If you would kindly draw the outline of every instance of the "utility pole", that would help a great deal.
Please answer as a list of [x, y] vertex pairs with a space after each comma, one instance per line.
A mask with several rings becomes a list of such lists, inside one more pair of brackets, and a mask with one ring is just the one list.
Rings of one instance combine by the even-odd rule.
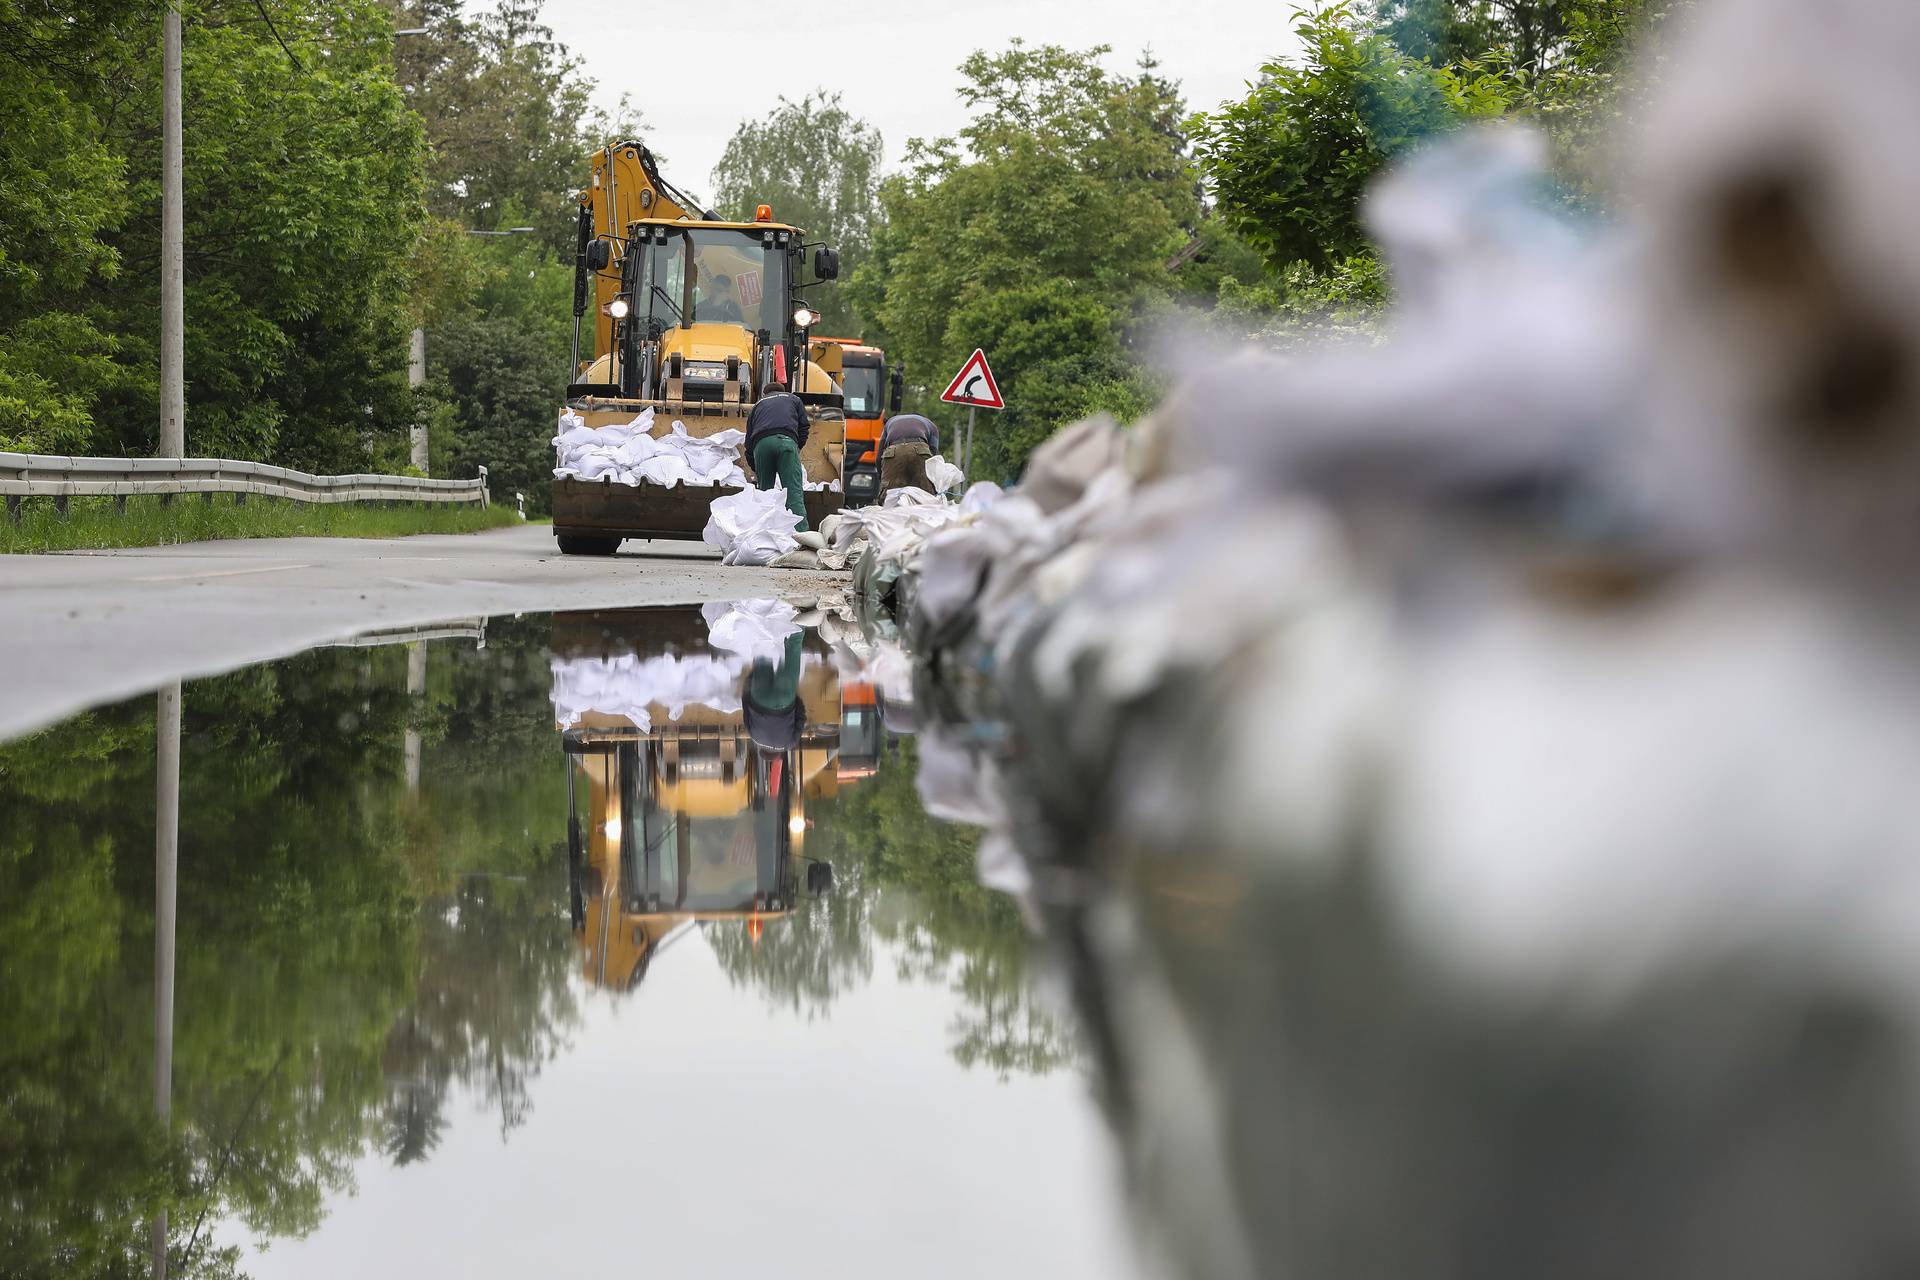
[[[426, 383], [426, 335], [423, 327], [415, 327], [411, 332], [408, 371], [408, 385], [417, 392]], [[424, 420], [417, 418], [411, 428], [411, 465], [423, 475], [428, 474], [429, 461], [428, 444], [428, 427]], [[420, 409], [416, 402], [416, 413]]]
[[[156, 740], [155, 840], [156, 846], [154, 1008], [155, 1030], [154, 1106], [159, 1127], [170, 1143], [170, 1124], [176, 944], [180, 755], [182, 714], [181, 685], [176, 680], [157, 693]], [[152, 1280], [166, 1280], [168, 1263], [168, 1217], [163, 1206], [151, 1222]]]
[[163, 120], [162, 179], [160, 392], [159, 457], [185, 457], [183, 341], [184, 337], [182, 79], [182, 40], [180, 12], [170, 2], [163, 14]]

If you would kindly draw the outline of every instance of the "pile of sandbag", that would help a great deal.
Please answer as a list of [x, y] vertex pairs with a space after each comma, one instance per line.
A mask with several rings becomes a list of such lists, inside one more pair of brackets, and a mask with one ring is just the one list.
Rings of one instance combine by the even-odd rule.
[[744, 433], [736, 428], [701, 437], [690, 435], [682, 421], [674, 420], [668, 435], [653, 435], [654, 409], [646, 408], [629, 423], [590, 427], [569, 409], [560, 416], [560, 433], [553, 438], [556, 454], [555, 477], [636, 485], [644, 481], [670, 488], [681, 484], [718, 487], [742, 487], [751, 483], [740, 464]]
[[[654, 409], [646, 408], [629, 423], [588, 427], [582, 417], [568, 409], [560, 416], [560, 432], [551, 440], [556, 449], [555, 477], [636, 485], [644, 481], [670, 488], [681, 484], [710, 487], [749, 487], [754, 483], [743, 464], [744, 432], [736, 428], [702, 437], [691, 435], [682, 421], [674, 420], [667, 435], [653, 435]], [[807, 491], [842, 492], [841, 480], [835, 477], [822, 480], [807, 478], [803, 484]]]
[[677, 722], [688, 706], [699, 705], [727, 714], [740, 711], [739, 684], [747, 664], [735, 656], [687, 655], [660, 655], [644, 659], [630, 653], [609, 658], [553, 658], [551, 699], [556, 721], [562, 729], [573, 728], [588, 713], [623, 718], [643, 732], [652, 729], [654, 707], [664, 710], [668, 719]]
[[784, 490], [747, 488], [715, 499], [710, 505], [709, 518], [702, 535], [704, 542], [721, 550], [723, 565], [766, 565], [801, 546], [795, 532], [801, 519], [788, 508]]
[[714, 648], [732, 656], [749, 662], [760, 659], [779, 661], [784, 653], [786, 640], [800, 629], [798, 608], [785, 600], [768, 598], [732, 601], [712, 601], [702, 606], [702, 616], [708, 627], [708, 642]]
[[707, 603], [701, 611], [708, 628], [708, 643], [716, 652], [708, 654], [555, 658], [551, 661], [552, 687], [550, 696], [557, 724], [563, 729], [575, 727], [588, 713], [625, 719], [644, 733], [652, 728], [655, 710], [663, 711], [669, 721], [678, 721], [689, 706], [701, 706], [727, 715], [741, 711], [740, 688], [744, 677], [755, 661], [781, 661], [787, 639], [801, 629], [799, 608], [778, 598]]
[[917, 557], [931, 536], [954, 522], [972, 519], [999, 498], [999, 487], [988, 483], [972, 487], [966, 500], [958, 504], [916, 488], [898, 489], [889, 492], [881, 505], [842, 511], [824, 521], [820, 532], [826, 544], [819, 557], [823, 567], [838, 569], [854, 566], [868, 578], [892, 583]]
[[[1899, 1273], [1920, 1250], [1913, 1044], [1920, 1039], [1920, 848], [1909, 850], [1920, 697], [1909, 529], [1911, 385], [1862, 375], [1861, 354], [1920, 350], [1920, 319], [1883, 303], [1920, 259], [1903, 241], [1920, 164], [1860, 141], [1920, 94], [1890, 67], [1920, 32], [1914, 9], [1876, 0], [1724, 4], [1694, 45], [1719, 80], [1661, 64], [1678, 91], [1641, 152], [1657, 158], [1634, 203], [1643, 225], [1593, 241], [1553, 223], [1520, 134], [1472, 135], [1422, 151], [1369, 205], [1396, 287], [1382, 341], [1209, 362], [1142, 427], [1067, 432], [1035, 454], [1021, 489], [974, 522], [938, 532], [920, 554], [914, 624], [947, 673], [984, 673], [1002, 715], [1003, 775], [923, 747], [928, 805], [988, 826], [981, 874], [1011, 841], [1054, 920], [1086, 1020], [1143, 1221], [1183, 1272], [1249, 1274], [1279, 1256], [1307, 1271], [1419, 1272], [1438, 1241], [1474, 1240], [1503, 1276], [1578, 1268], [1593, 1255], [1595, 1213], [1631, 1228], [1632, 1271], [1681, 1275], [1733, 1238], [1746, 1276], [1793, 1276], [1804, 1240], [1832, 1241], [1858, 1273]], [[1241, 1215], [1231, 1207], [1299, 1202], [1314, 1212]], [[1805, 1047], [1840, 1012], [1845, 1030]], [[1777, 269], [1799, 250], [1818, 270]]]

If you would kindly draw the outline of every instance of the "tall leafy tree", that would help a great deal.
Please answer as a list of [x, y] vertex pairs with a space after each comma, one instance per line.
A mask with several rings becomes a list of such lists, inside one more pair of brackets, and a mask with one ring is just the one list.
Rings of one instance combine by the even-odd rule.
[[[869, 256], [873, 227], [878, 217], [878, 186], [883, 144], [878, 130], [842, 107], [839, 94], [819, 90], [795, 102], [782, 97], [776, 109], [766, 117], [741, 122], [712, 174], [716, 211], [729, 218], [750, 219], [759, 203], [770, 204], [777, 219], [804, 227], [811, 239], [824, 241], [840, 251], [843, 281]], [[820, 332], [857, 336], [860, 327], [843, 285], [832, 282], [812, 292], [812, 301], [824, 317]]]
[[143, 73], [136, 50], [148, 48], [161, 6], [157, 0], [106, 0], [90, 5], [57, 4], [42, 0], [10, 0], [0, 4], [0, 449], [34, 452], [86, 452], [92, 440], [95, 400], [122, 379], [113, 324], [102, 312], [101, 297], [121, 274], [122, 258], [108, 238], [129, 211], [128, 163], [105, 136]]
[[[396, 23], [426, 30], [396, 45], [398, 76], [409, 105], [421, 117], [428, 141], [426, 200], [433, 218], [415, 245], [414, 318], [427, 329], [430, 387], [416, 413], [429, 422], [433, 472], [469, 475], [485, 464], [499, 492], [524, 492], [533, 511], [545, 511], [550, 490], [554, 415], [568, 377], [570, 298], [576, 191], [586, 179], [588, 152], [611, 137], [639, 131], [639, 114], [626, 105], [611, 119], [590, 107], [593, 82], [582, 75], [577, 60], [541, 21], [542, 0], [504, 0], [473, 12], [459, 0], [385, 0]], [[529, 237], [494, 235], [523, 225], [536, 229]]]
[[[375, 463], [405, 426], [403, 305], [410, 247], [420, 215], [418, 129], [391, 80], [389, 18], [375, 0], [204, 0], [184, 10], [188, 441], [194, 451], [352, 469]], [[0, 232], [10, 297], [0, 301], [0, 434], [25, 447], [141, 453], [153, 447], [157, 415], [160, 62], [153, 56], [161, 5], [115, 0], [100, 6], [40, 0], [0, 9], [10, 51], [33, 64], [1, 78], [0, 100], [21, 89], [0, 153], [0, 204], [20, 219]]]
[[599, 143], [602, 120], [591, 106], [592, 81], [579, 74], [580, 63], [540, 20], [545, 0], [498, 0], [493, 7], [468, 16], [461, 0], [385, 0], [397, 23], [426, 29], [424, 35], [405, 38], [396, 44], [394, 64], [408, 103], [424, 120], [429, 146], [426, 199], [431, 212], [474, 229], [493, 230], [512, 225], [534, 225], [554, 250], [571, 250], [573, 193], [582, 184], [585, 152]]
[[[977, 52], [963, 62], [961, 96], [972, 117], [956, 137], [909, 143], [905, 171], [881, 184], [882, 219], [871, 262], [855, 276], [854, 301], [924, 385], [932, 386], [978, 345], [987, 345], [1005, 392], [1021, 404], [993, 422], [981, 451], [1005, 474], [1018, 470], [1031, 446], [1088, 404], [1127, 400], [1136, 362], [1122, 347], [1128, 322], [1143, 297], [1171, 283], [1169, 264], [1200, 221], [1199, 196], [1182, 134], [1180, 92], [1147, 61], [1132, 75], [1114, 75], [1101, 66], [1105, 46], [1079, 51], [1013, 42], [1000, 53]], [[1044, 335], [1072, 335], [1077, 347], [1050, 346]]]
[[1573, 14], [1590, 0], [1379, 0], [1375, 8], [1377, 29], [1404, 52], [1438, 67], [1497, 55], [1529, 76], [1543, 73], [1562, 58], [1574, 21]]
[[1298, 62], [1269, 61], [1245, 98], [1193, 118], [1196, 156], [1229, 224], [1263, 253], [1271, 270], [1279, 273], [1298, 262], [1322, 273], [1373, 251], [1358, 216], [1364, 188], [1390, 160], [1449, 128], [1505, 112], [1510, 98], [1503, 80], [1472, 68], [1436, 67], [1400, 52], [1386, 36], [1371, 31], [1349, 5], [1339, 4], [1303, 14], [1297, 28], [1302, 50]]

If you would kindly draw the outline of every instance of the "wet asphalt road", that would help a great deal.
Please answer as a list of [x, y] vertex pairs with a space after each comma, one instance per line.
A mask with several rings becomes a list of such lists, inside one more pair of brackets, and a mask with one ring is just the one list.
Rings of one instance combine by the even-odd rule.
[[415, 627], [522, 611], [685, 603], [752, 596], [826, 594], [845, 585], [844, 574], [721, 566], [714, 551], [698, 543], [630, 542], [613, 558], [561, 557], [547, 525], [463, 535], [424, 535], [400, 539], [296, 538], [206, 542], [160, 547], [38, 555], [0, 555], [0, 739], [18, 735], [88, 706], [140, 693], [170, 680], [211, 674], [373, 630]]

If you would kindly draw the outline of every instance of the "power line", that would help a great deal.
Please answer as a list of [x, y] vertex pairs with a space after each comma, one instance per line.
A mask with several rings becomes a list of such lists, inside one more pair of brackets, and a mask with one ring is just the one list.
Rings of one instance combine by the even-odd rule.
[[304, 72], [304, 68], [280, 34], [262, 0], [253, 0], [254, 6], [283, 50], [286, 54], [296, 70]]

